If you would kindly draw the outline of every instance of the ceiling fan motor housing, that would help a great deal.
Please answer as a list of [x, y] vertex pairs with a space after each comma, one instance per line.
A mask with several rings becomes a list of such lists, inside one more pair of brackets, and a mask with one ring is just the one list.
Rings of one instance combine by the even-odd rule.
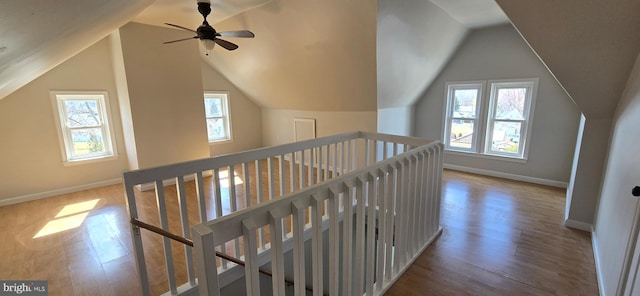
[[206, 18], [211, 12], [211, 4], [208, 2], [200, 2], [200, 1], [197, 3], [198, 7], [198, 11], [202, 14], [205, 19], [205, 23], [206, 22]]
[[216, 30], [212, 27], [205, 21], [205, 23], [197, 28], [197, 34], [199, 39], [204, 39], [213, 40], [216, 38], [216, 34], [217, 34]]

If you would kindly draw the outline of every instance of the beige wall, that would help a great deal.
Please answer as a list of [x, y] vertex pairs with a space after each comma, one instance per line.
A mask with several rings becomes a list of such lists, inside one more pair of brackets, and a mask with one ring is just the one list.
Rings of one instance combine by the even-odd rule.
[[220, 143], [210, 143], [209, 146], [211, 156], [233, 153], [252, 149], [262, 147], [262, 120], [261, 109], [234, 85], [207, 63], [202, 63], [202, 78], [205, 91], [225, 91], [229, 92], [229, 102], [232, 136], [232, 141]]
[[599, 267], [601, 278], [601, 287], [602, 295], [614, 295], [620, 278], [620, 272], [622, 268], [629, 236], [634, 224], [634, 216], [639, 200], [631, 195], [631, 191], [634, 186], [640, 186], [640, 160], [637, 147], [640, 147], [640, 134], [637, 130], [640, 126], [640, 57], [639, 55], [618, 106], [613, 125], [611, 141], [597, 212], [594, 235], [594, 251]]
[[139, 168], [144, 168], [208, 157], [209, 152], [204, 111], [201, 61], [197, 42], [185, 42], [163, 45], [162, 41], [180, 39], [184, 34], [176, 30], [135, 23], [130, 23], [120, 28], [120, 37], [130, 105], [132, 127], [126, 127], [133, 130]]
[[349, 1], [337, 0], [315, 1], [296, 1], [274, 0], [215, 25], [217, 31], [244, 29], [252, 30], [257, 36], [252, 39], [232, 38], [241, 47], [232, 53], [218, 48], [211, 52], [211, 64], [223, 74], [250, 98], [263, 108], [287, 110], [336, 111], [376, 111], [376, 1]]
[[316, 138], [354, 131], [361, 131], [376, 132], [376, 112], [332, 112], [310, 111], [286, 110], [262, 109], [262, 129], [264, 146], [272, 146], [294, 142], [293, 127], [293, 118], [302, 118], [315, 119], [316, 134]]
[[[104, 39], [97, 43], [36, 79], [0, 101], [0, 204], [16, 202], [38, 197], [38, 194], [63, 188], [80, 187], [88, 184], [118, 181], [121, 176], [121, 171], [127, 168], [127, 164], [120, 124], [117, 95], [111, 63], [109, 41]], [[120, 154], [116, 160], [83, 164], [72, 166], [64, 166], [49, 92], [53, 90], [96, 90], [107, 91], [109, 95], [112, 119], [116, 136], [115, 143]]]

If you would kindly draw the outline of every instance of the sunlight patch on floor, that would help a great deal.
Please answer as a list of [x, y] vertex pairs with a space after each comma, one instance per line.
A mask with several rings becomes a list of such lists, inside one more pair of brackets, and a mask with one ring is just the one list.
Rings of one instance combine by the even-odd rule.
[[91, 200], [67, 205], [56, 215], [54, 219], [48, 222], [33, 238], [38, 238], [76, 228], [81, 226], [90, 212], [98, 203], [100, 199]]

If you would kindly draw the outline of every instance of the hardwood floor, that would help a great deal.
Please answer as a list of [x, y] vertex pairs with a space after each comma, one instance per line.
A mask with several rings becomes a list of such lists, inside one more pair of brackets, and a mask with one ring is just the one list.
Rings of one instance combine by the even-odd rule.
[[562, 225], [565, 206], [565, 190], [445, 170], [443, 185], [443, 203], [441, 223], [444, 228], [443, 234], [428, 248], [390, 289], [386, 295], [598, 295], [598, 289], [593, 255], [589, 233], [567, 228]]
[[[563, 228], [564, 190], [449, 171], [445, 171], [443, 186], [443, 202], [442, 223], [445, 228], [443, 235], [430, 247], [389, 291], [387, 295], [598, 295], [589, 233]], [[9, 206], [0, 207], [0, 234], [4, 241], [0, 245], [0, 280], [48, 280], [50, 295], [138, 295], [140, 290], [135, 269], [128, 218], [121, 184]], [[164, 273], [162, 251], [158, 246], [147, 255], [151, 275]], [[143, 199], [149, 194], [143, 212], [155, 211], [152, 192], [140, 193]], [[152, 291], [158, 294], [168, 290], [165, 282], [157, 280], [152, 282]], [[145, 245], [160, 245], [158, 237], [144, 233]], [[183, 258], [180, 244], [172, 243], [176, 259]], [[194, 219], [198, 216], [195, 211], [189, 215]]]

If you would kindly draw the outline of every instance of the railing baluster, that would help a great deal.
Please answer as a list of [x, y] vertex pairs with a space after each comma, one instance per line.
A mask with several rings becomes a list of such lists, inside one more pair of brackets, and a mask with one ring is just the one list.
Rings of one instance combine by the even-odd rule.
[[395, 218], [395, 196], [396, 192], [395, 187], [397, 186], [395, 169], [391, 166], [387, 166], [387, 173], [385, 179], [385, 207], [387, 211], [385, 215], [386, 222], [385, 233], [385, 269], [384, 273], [385, 275], [384, 280], [391, 280], [393, 263], [393, 246], [395, 238], [395, 226], [394, 222]]
[[319, 296], [323, 295], [323, 242], [322, 238], [323, 234], [322, 219], [322, 210], [323, 198], [315, 194], [312, 199], [311, 214], [312, 240], [312, 259], [313, 281], [313, 292], [314, 296]]
[[331, 188], [328, 193], [328, 205], [329, 227], [329, 277], [329, 295], [338, 295], [339, 291], [340, 271], [340, 252], [339, 248], [340, 242], [339, 231], [339, 197], [338, 199], [339, 194], [335, 189]]
[[305, 184], [306, 179], [305, 176], [306, 176], [305, 163], [306, 158], [305, 155], [305, 151], [303, 150], [301, 151], [300, 152], [300, 160], [301, 158], [299, 165], [299, 181], [300, 187], [298, 188], [302, 189], [306, 187]]
[[[221, 217], [223, 214], [222, 205], [223, 207], [222, 200], [221, 186], [220, 177], [220, 172], [219, 168], [215, 168], [213, 171], [214, 176], [215, 196], [215, 198], [216, 218]], [[226, 247], [224, 244], [220, 245], [220, 250], [222, 253], [226, 253]], [[222, 260], [222, 265], [223, 269], [227, 269], [227, 262], [224, 260]]]
[[[175, 279], [174, 263], [171, 244], [169, 238], [163, 236], [163, 247], [165, 258], [165, 264], [171, 293], [177, 294], [176, 277]], [[159, 216], [160, 224], [162, 229], [168, 231], [169, 229], [167, 211], [163, 184], [163, 180], [158, 180], [155, 182], [156, 200], [157, 208]]]
[[367, 139], [365, 141], [365, 166], [369, 166], [371, 163], [371, 153], [370, 148], [371, 144], [371, 140]]
[[269, 157], [268, 159], [267, 157], [268, 173], [268, 196], [269, 200], [271, 200], [275, 197], [275, 193], [274, 174], [275, 174], [274, 169], [274, 159], [273, 157]]
[[354, 294], [360, 294], [364, 292], [365, 270], [364, 268], [365, 262], [364, 254], [366, 245], [365, 244], [366, 202], [366, 179], [363, 179], [360, 175], [356, 180], [356, 201], [357, 205], [356, 216], [356, 226], [355, 247], [356, 253], [362, 255], [354, 257]]
[[285, 296], [284, 265], [283, 235], [282, 220], [280, 216], [271, 211], [269, 213], [270, 238], [271, 250], [271, 266], [273, 275], [272, 276], [272, 289], [273, 295]]
[[443, 166], [442, 168], [443, 161], [443, 157], [444, 157], [442, 149], [443, 149], [443, 145], [440, 143], [435, 147], [437, 157], [437, 161], [434, 163], [435, 171], [434, 175], [435, 175], [436, 180], [434, 184], [435, 190], [435, 194], [434, 199], [437, 201], [434, 207], [435, 215], [434, 213], [435, 219], [435, 223], [434, 227], [437, 229], [439, 228], [440, 218], [440, 212], [441, 200], [442, 192], [441, 194], [442, 188], [442, 178]]
[[295, 192], [297, 188], [297, 183], [296, 178], [297, 180], [296, 171], [296, 167], [297, 167], [295, 163], [296, 161], [296, 153], [292, 151], [291, 155], [290, 166], [290, 192]]
[[349, 172], [353, 171], [353, 167], [352, 150], [352, 144], [350, 140], [348, 140], [347, 142], [346, 140], [347, 146], [347, 172]]
[[415, 221], [415, 200], [415, 185], [416, 181], [415, 166], [412, 156], [407, 157], [407, 171], [409, 172], [407, 176], [407, 209], [406, 213], [407, 217], [407, 250], [408, 254], [413, 254], [415, 251], [415, 246], [413, 242], [415, 238], [413, 234], [416, 226]]
[[248, 162], [244, 162], [242, 168], [243, 168], [244, 184], [245, 209], [251, 206], [252, 205], [251, 200], [251, 190], [250, 169], [250, 165]]
[[376, 264], [376, 273], [375, 277], [376, 281], [376, 291], [380, 291], [382, 288], [382, 284], [384, 281], [385, 250], [386, 234], [386, 213], [387, 209], [386, 204], [386, 184], [387, 186], [386, 171], [382, 168], [377, 171], [378, 180], [376, 183], [377, 204], [379, 205], [377, 217], [376, 229], [377, 237], [376, 243], [377, 245], [376, 249], [377, 253]]
[[249, 219], [242, 222], [245, 262], [245, 273], [246, 291], [246, 295], [251, 296], [260, 296], [259, 264], [257, 258], [258, 243], [256, 241], [256, 229], [257, 227], [253, 219]]
[[314, 162], [313, 155], [313, 149], [309, 149], [309, 160], [307, 168], [307, 183], [308, 185], [306, 186], [310, 186], [314, 184], [313, 181], [314, 180], [313, 175], [313, 160]]
[[346, 154], [348, 149], [345, 147], [345, 143], [343, 140], [341, 143], [340, 141], [341, 151], [341, 159], [340, 157], [341, 165], [341, 174], [345, 174], [347, 171], [347, 167], [345, 154]]
[[201, 172], [196, 172], [195, 182], [196, 190], [196, 196], [198, 203], [198, 209], [200, 221], [200, 223], [204, 223], [207, 219], [206, 199], [205, 201], [206, 196], [204, 192], [204, 186], [203, 173]]
[[295, 295], [305, 295], [306, 280], [305, 279], [305, 258], [304, 235], [303, 235], [305, 220], [305, 207], [300, 202], [300, 200], [297, 200], [292, 203], [293, 215], [292, 221], [293, 225], [293, 257], [294, 279], [295, 284], [294, 287]]
[[418, 195], [419, 209], [418, 233], [420, 240], [419, 239], [420, 246], [426, 242], [427, 234], [425, 226], [426, 224], [426, 220], [429, 215], [427, 211], [430, 207], [429, 200], [425, 193], [425, 191], [427, 184], [427, 180], [425, 172], [425, 165], [427, 160], [423, 150], [418, 153], [420, 161], [419, 162], [419, 175], [418, 179], [420, 183], [419, 191]]
[[323, 156], [322, 150], [323, 152], [323, 146], [319, 146], [317, 149], [317, 154], [316, 152], [317, 158], [316, 166], [317, 164], [316, 171], [316, 183], [320, 183], [323, 181], [322, 178], [322, 172], [323, 174], [322, 165], [323, 161], [322, 154]]
[[[178, 201], [182, 231], [183, 237], [189, 239], [191, 238], [187, 204], [185, 188], [184, 177], [179, 175], [176, 179], [176, 188], [178, 197]], [[192, 247], [184, 245], [186, 268], [189, 282], [192, 286], [196, 285], [194, 268], [193, 263]]]
[[[262, 170], [263, 172], [262, 164], [262, 160], [255, 160], [256, 172], [256, 188], [257, 200], [257, 204], [261, 204], [263, 201], [263, 185]], [[266, 240], [265, 237], [265, 230], [261, 226], [258, 233], [258, 239], [260, 248], [263, 250], [265, 249]]]
[[330, 158], [331, 160], [330, 153], [330, 144], [326, 146], [326, 152], [325, 150], [326, 156], [326, 162], [324, 174], [324, 179], [325, 181], [329, 179], [330, 165]]
[[284, 155], [280, 155], [279, 158], [279, 187], [280, 191], [279, 196], [284, 196], [285, 194], [285, 184], [286, 184], [284, 171], [285, 163], [285, 159]]
[[394, 240], [393, 273], [398, 274], [402, 255], [402, 250], [403, 240], [402, 231], [403, 199], [402, 191], [403, 183], [403, 166], [401, 161], [398, 161], [394, 166], [395, 184], [394, 189], [394, 195], [395, 209], [393, 217], [394, 217]]
[[[235, 167], [236, 166], [232, 165], [228, 167], [228, 174], [229, 196], [229, 202], [232, 214], [238, 210], [237, 203], [238, 198], [236, 193], [235, 174]], [[234, 257], [239, 257], [241, 253], [240, 252], [240, 241], [237, 237], [234, 241]]]
[[373, 296], [375, 263], [375, 239], [376, 221], [377, 187], [373, 185], [376, 183], [377, 176], [372, 174], [368, 174], [366, 182], [366, 198], [367, 202], [366, 225], [366, 255], [365, 286], [365, 291], [368, 296]]
[[349, 184], [344, 184], [343, 187], [343, 225], [342, 229], [343, 235], [343, 248], [342, 255], [345, 260], [343, 260], [343, 291], [342, 295], [352, 295], [352, 283], [353, 273], [352, 269], [353, 263], [352, 257], [353, 247], [353, 194], [353, 185]]
[[340, 170], [338, 162], [338, 143], [334, 143], [333, 146], [333, 147], [335, 151], [333, 153], [333, 178], [334, 178], [339, 175]]

